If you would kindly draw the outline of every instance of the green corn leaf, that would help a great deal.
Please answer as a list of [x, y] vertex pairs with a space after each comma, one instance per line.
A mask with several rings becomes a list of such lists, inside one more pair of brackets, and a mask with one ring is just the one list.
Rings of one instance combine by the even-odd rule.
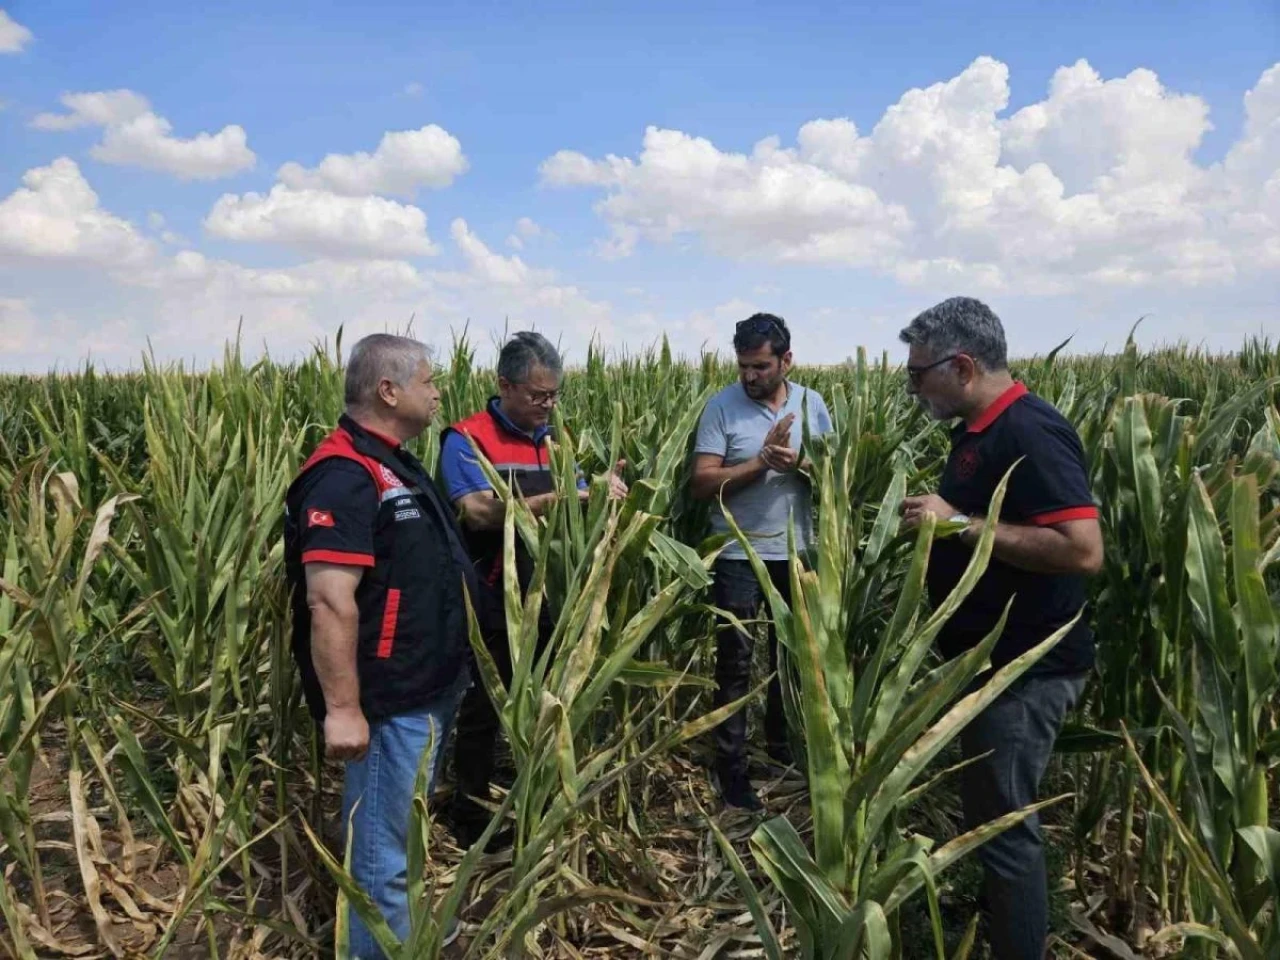
[[[793, 893], [787, 896], [788, 903], [802, 915], [808, 918], [811, 932], [825, 940], [841, 926], [852, 908], [837, 888], [830, 884], [822, 869], [809, 853], [799, 835], [788, 820], [780, 817], [765, 822], [751, 836], [751, 845], [759, 865], [786, 894], [789, 888]], [[798, 897], [794, 891], [802, 891]]]
[[1277, 683], [1277, 649], [1280, 632], [1276, 610], [1259, 567], [1260, 546], [1259, 535], [1259, 493], [1255, 477], [1242, 476], [1234, 479], [1231, 506], [1231, 564], [1237, 600], [1235, 614], [1239, 624], [1248, 693], [1248, 731], [1252, 737], [1243, 745], [1246, 755], [1254, 752], [1258, 717], [1274, 693]]
[[1189, 865], [1203, 881], [1206, 892], [1226, 927], [1226, 933], [1244, 960], [1264, 960], [1264, 955], [1240, 914], [1234, 899], [1230, 881], [1214, 867], [1212, 859], [1191, 833], [1176, 808], [1149, 772], [1132, 740], [1122, 726], [1130, 759], [1138, 771], [1152, 799], [1173, 829], [1174, 840], [1187, 858]]
[[1113, 425], [1117, 455], [1125, 488], [1135, 493], [1139, 523], [1146, 540], [1148, 556], [1159, 557], [1161, 548], [1162, 498], [1159, 468], [1153, 454], [1152, 435], [1141, 397], [1128, 397], [1124, 401]]
[[1025, 807], [975, 828], [945, 844], [927, 858], [927, 871], [909, 875], [895, 886], [884, 902], [885, 911], [892, 914], [925, 883], [927, 877], [935, 877], [994, 837], [999, 835], [1041, 810], [1070, 798], [1072, 794], [1065, 794]]
[[1254, 825], [1240, 828], [1236, 833], [1248, 846], [1262, 866], [1267, 879], [1271, 885], [1276, 904], [1280, 902], [1280, 831], [1268, 826]]
[[760, 896], [741, 859], [723, 832], [711, 817], [700, 810], [703, 819], [715, 840], [734, 876], [742, 893], [758, 934], [767, 960], [782, 960], [783, 954], [781, 946]]
[[[319, 860], [339, 889], [338, 915], [345, 913], [344, 906], [348, 906], [355, 911], [384, 952], [391, 957], [399, 956], [401, 943], [382, 916], [373, 900], [356, 882], [349, 872], [350, 854], [350, 842], [347, 849], [346, 865], [339, 863], [307, 822], [302, 820], [303, 830]], [[344, 922], [342, 930], [336, 931], [336, 940], [341, 934], [343, 939], [349, 938], [349, 930]], [[348, 943], [338, 943], [334, 947], [339, 951], [345, 951], [345, 956], [350, 956]], [[351, 836], [350, 822], [347, 828], [347, 837]], [[344, 952], [338, 952], [339, 958], [344, 956]]]
[[901, 761], [886, 778], [872, 801], [868, 813], [868, 831], [874, 832], [897, 804], [908, 787], [933, 758], [974, 718], [1047, 653], [1075, 626], [1078, 615], [1039, 644], [1001, 668], [981, 687], [958, 702], [904, 754]]

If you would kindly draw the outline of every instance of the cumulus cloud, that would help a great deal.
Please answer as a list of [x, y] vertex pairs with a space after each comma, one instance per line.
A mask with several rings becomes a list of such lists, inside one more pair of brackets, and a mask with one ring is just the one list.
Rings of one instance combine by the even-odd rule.
[[611, 156], [594, 163], [579, 155], [556, 154], [542, 168], [543, 181], [552, 185], [605, 186], [611, 192], [596, 208], [616, 228], [604, 253], [618, 257], [631, 252], [640, 236], [666, 242], [684, 234], [700, 233], [715, 251], [732, 256], [761, 254], [779, 259], [839, 259], [855, 263], [866, 262], [897, 243], [910, 226], [906, 211], [880, 201], [874, 190], [799, 159], [793, 152], [781, 149], [775, 137], [760, 141], [750, 155], [721, 152], [709, 140], [651, 126], [646, 132], [639, 161]]
[[103, 162], [164, 172], [183, 180], [206, 180], [222, 178], [253, 167], [257, 156], [248, 148], [246, 133], [240, 125], [229, 125], [213, 135], [204, 131], [189, 139], [172, 136], [172, 123], [154, 112], [146, 98], [130, 90], [120, 90], [65, 94], [61, 99], [67, 113], [41, 113], [33, 119], [31, 126], [45, 131], [65, 131], [87, 126], [101, 127], [104, 131], [102, 141], [91, 149], [91, 156]]
[[575, 349], [597, 334], [603, 342], [617, 341], [611, 306], [558, 281], [553, 271], [534, 269], [516, 259], [495, 255], [464, 221], [456, 221], [450, 233], [463, 262], [462, 270], [426, 270], [399, 259], [340, 260], [321, 258], [286, 267], [251, 267], [186, 249], [171, 257], [158, 258], [120, 278], [147, 322], [125, 340], [136, 345], [145, 334], [160, 355], [216, 356], [225, 340], [240, 334], [248, 349], [266, 342], [275, 356], [293, 356], [344, 325], [348, 341], [374, 330], [403, 330], [413, 316], [415, 333], [441, 346], [465, 327], [482, 351], [508, 324], [514, 329], [533, 327]]
[[31, 169], [23, 177], [24, 185], [0, 202], [0, 255], [83, 262], [112, 267], [123, 267], [148, 260], [153, 251], [151, 244], [130, 223], [99, 207], [99, 199], [73, 160], [63, 156], [47, 166]]
[[325, 190], [348, 196], [382, 194], [413, 198], [421, 187], [441, 188], [449, 185], [469, 167], [458, 139], [440, 127], [432, 124], [415, 130], [385, 133], [374, 153], [328, 154], [316, 168], [306, 168], [295, 162], [286, 163], [278, 172], [278, 180], [295, 189]]
[[33, 34], [29, 29], [13, 20], [11, 16], [4, 10], [0, 8], [0, 54], [20, 53], [33, 38]]
[[151, 108], [148, 99], [126, 88], [117, 90], [64, 94], [60, 99], [68, 113], [40, 113], [32, 120], [31, 126], [37, 129], [49, 131], [65, 131], [87, 126], [109, 127], [124, 124], [149, 112]]
[[533, 273], [519, 257], [507, 257], [494, 253], [472, 232], [464, 219], [456, 218], [451, 225], [451, 236], [468, 263], [473, 274], [488, 282], [505, 285], [518, 285], [526, 283], [533, 278]]
[[697, 235], [712, 251], [732, 257], [837, 264], [869, 268], [910, 284], [968, 284], [980, 290], [1042, 294], [1067, 293], [1085, 283], [1135, 288], [1160, 283], [1192, 286], [1229, 280], [1244, 270], [1273, 269], [1280, 260], [1280, 63], [1266, 72], [1246, 97], [1246, 129], [1221, 165], [1198, 165], [1194, 154], [1210, 124], [1204, 100], [1170, 90], [1148, 69], [1105, 80], [1085, 60], [1056, 71], [1046, 98], [1005, 117], [1010, 95], [1008, 68], [990, 57], [980, 57], [953, 79], [906, 92], [865, 135], [847, 118], [819, 118], [800, 127], [793, 147], [767, 136], [749, 153], [731, 153], [687, 132], [649, 127], [638, 156], [595, 159], [563, 149], [541, 164], [541, 180], [548, 186], [589, 188], [603, 193], [595, 208], [611, 229], [599, 249], [604, 256], [626, 256], [641, 241], [664, 243], [685, 235]]
[[507, 237], [507, 244], [517, 250], [524, 250], [525, 241], [537, 238], [545, 235], [543, 228], [529, 217], [522, 217], [515, 223], [515, 231]]
[[251, 192], [241, 195], [226, 194], [217, 200], [204, 222], [205, 229], [213, 235], [232, 240], [274, 243], [334, 256], [389, 257], [432, 255], [438, 251], [427, 235], [427, 216], [420, 208], [373, 196], [349, 197], [318, 189], [298, 189], [279, 183], [266, 195]]
[[[442, 307], [447, 314], [492, 330], [500, 330], [509, 323], [514, 330], [531, 324], [553, 339], [561, 335], [570, 343], [582, 345], [594, 337], [604, 344], [620, 344], [622, 327], [610, 303], [593, 298], [578, 286], [561, 282], [555, 271], [531, 267], [518, 256], [507, 257], [494, 252], [471, 228], [463, 218], [457, 218], [451, 224], [451, 237], [466, 266], [462, 272], [438, 271], [431, 277], [443, 299]], [[628, 334], [635, 334], [637, 330], [627, 325]]]

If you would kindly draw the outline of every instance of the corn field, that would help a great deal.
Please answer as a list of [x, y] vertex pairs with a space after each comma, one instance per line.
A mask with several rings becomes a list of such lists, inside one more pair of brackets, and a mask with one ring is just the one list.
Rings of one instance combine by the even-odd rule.
[[[412, 936], [399, 944], [346, 874], [336, 821], [342, 769], [324, 762], [292, 662], [281, 536], [283, 495], [298, 466], [342, 412], [341, 337], [298, 364], [245, 363], [234, 346], [207, 372], [146, 363], [139, 374], [0, 378], [0, 950], [10, 957], [312, 957], [345, 953], [344, 905], [368, 914], [389, 955], [401, 957], [956, 958], [983, 956], [972, 850], [1030, 809], [962, 835], [953, 780], [962, 726], [1051, 646], [1053, 637], [966, 694], [994, 639], [949, 664], [932, 652], [932, 640], [985, 568], [992, 544], [988, 528], [957, 591], [935, 609], [922, 596], [931, 543], [948, 529], [899, 532], [897, 502], [936, 487], [949, 441], [906, 396], [898, 357], [794, 372], [827, 398], [837, 432], [810, 444], [818, 547], [806, 563], [792, 555], [790, 607], [774, 591], [765, 612], [777, 621], [796, 768], [762, 782], [763, 817], [724, 811], [708, 782], [708, 731], [731, 709], [757, 710], [756, 698], [712, 712], [711, 565], [723, 543], [707, 537], [707, 508], [686, 495], [691, 437], [704, 401], [736, 374], [724, 358], [674, 359], [666, 347], [611, 359], [595, 349], [565, 377], [555, 461], [560, 485], [625, 459], [629, 498], [614, 504], [599, 480], [584, 511], [568, 498], [541, 519], [519, 506], [506, 512], [507, 561], [520, 537], [536, 559], [535, 589], [505, 598], [515, 666], [508, 686], [481, 655], [479, 677], [500, 709], [508, 774], [491, 827], [515, 826], [513, 850], [461, 852], [437, 814], [443, 797], [418, 797], [411, 834]], [[1280, 348], [1258, 340], [1225, 357], [1179, 348], [1143, 353], [1131, 342], [1117, 355], [1031, 358], [1013, 371], [1075, 423], [1088, 451], [1107, 552], [1087, 613], [1098, 634], [1099, 666], [1061, 737], [1041, 795], [1050, 851], [1055, 956], [1280, 958], [1280, 409]], [[464, 340], [443, 358], [443, 409], [417, 451], [433, 470], [441, 427], [481, 407], [495, 384]], [[532, 654], [541, 606], [556, 622], [546, 655]], [[445, 949], [440, 934], [457, 916], [464, 935]]]

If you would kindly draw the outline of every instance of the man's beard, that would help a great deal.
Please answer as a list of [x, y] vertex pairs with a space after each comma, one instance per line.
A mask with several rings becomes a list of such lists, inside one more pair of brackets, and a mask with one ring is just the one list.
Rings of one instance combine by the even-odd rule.
[[956, 418], [960, 414], [948, 410], [939, 404], [933, 403], [928, 400], [921, 394], [916, 394], [915, 399], [916, 403], [927, 412], [932, 419], [939, 421], [944, 421]]

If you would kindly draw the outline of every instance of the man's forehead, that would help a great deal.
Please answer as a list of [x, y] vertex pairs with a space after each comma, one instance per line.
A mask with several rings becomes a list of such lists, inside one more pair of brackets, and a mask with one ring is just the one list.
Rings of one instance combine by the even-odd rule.
[[774, 354], [771, 347], [767, 344], [753, 350], [747, 351], [739, 351], [736, 356], [739, 364], [760, 364], [772, 362], [781, 358]]
[[560, 376], [543, 365], [535, 365], [530, 368], [528, 377], [526, 382], [536, 389], [554, 389], [560, 383]]
[[932, 361], [933, 357], [933, 350], [924, 344], [914, 343], [909, 346], [908, 360], [912, 363], [926, 363]]

